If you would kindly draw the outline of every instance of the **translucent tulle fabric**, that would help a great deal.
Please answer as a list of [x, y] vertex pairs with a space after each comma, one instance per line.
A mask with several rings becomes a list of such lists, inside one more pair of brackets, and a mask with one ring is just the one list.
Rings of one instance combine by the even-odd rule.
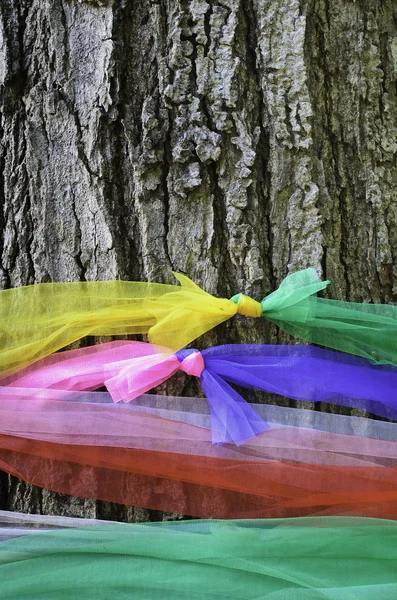
[[[397, 365], [397, 306], [362, 303], [355, 303], [317, 298], [315, 292], [321, 289], [319, 277], [313, 269], [304, 269], [285, 278], [278, 289], [262, 301], [263, 315], [289, 334], [310, 342], [369, 359], [375, 363], [379, 363]], [[323, 288], [330, 282], [324, 282]]]
[[389, 305], [371, 305], [318, 299], [315, 294], [326, 287], [329, 282], [321, 282], [314, 269], [306, 269], [287, 276], [278, 289], [267, 297], [259, 304], [239, 294], [231, 300], [216, 298], [206, 293], [184, 276], [176, 275], [182, 286], [114, 281], [58, 283], [47, 283], [0, 291], [0, 371], [9, 373], [21, 366], [29, 364], [85, 336], [133, 334], [149, 333], [150, 342], [178, 350], [184, 347], [204, 333], [238, 313], [253, 316], [263, 316], [279, 325], [281, 329], [293, 335], [318, 344], [367, 358], [377, 363], [397, 364], [397, 307]]
[[233, 445], [217, 446], [212, 444], [206, 415], [201, 410], [203, 399], [173, 399], [149, 397], [138, 399], [138, 406], [114, 404], [108, 394], [99, 392], [69, 392], [66, 400], [64, 392], [53, 390], [36, 391], [2, 387], [0, 394], [0, 468], [29, 482], [58, 492], [201, 517], [234, 518], [307, 516], [312, 515], [349, 515], [397, 518], [397, 425], [372, 421], [368, 419], [316, 413], [312, 411], [259, 406], [254, 408], [271, 424], [269, 430], [239, 447]]
[[152, 343], [165, 345], [175, 350], [182, 348], [207, 331], [236, 314], [238, 307], [229, 300], [216, 298], [206, 293], [184, 276], [175, 274], [182, 286], [120, 281], [46, 283], [0, 291], [0, 371], [10, 373], [20, 366], [29, 364], [85, 336], [118, 335], [148, 333]]
[[[326, 402], [362, 410], [391, 419], [397, 420], [397, 368], [388, 365], [372, 366], [367, 360], [310, 346], [234, 345], [217, 346], [200, 352], [192, 349], [179, 351], [174, 355], [170, 349], [141, 342], [116, 341], [61, 353], [48, 357], [9, 377], [2, 380], [4, 384], [17, 387], [47, 388], [71, 390], [91, 390], [106, 385], [115, 401], [130, 401], [165, 381], [179, 369], [199, 376], [210, 407], [212, 426], [212, 442], [217, 443], [235, 443], [239, 445], [258, 434], [266, 431], [267, 425], [258, 415], [228, 383], [258, 389], [297, 400], [315, 402]], [[194, 363], [188, 359], [198, 360], [199, 369], [195, 371]]]
[[394, 521], [370, 519], [334, 518], [227, 521], [190, 521], [136, 524], [90, 524], [85, 527], [71, 527], [65, 524], [66, 519], [59, 519], [60, 528], [17, 536], [0, 542], [0, 575], [2, 600], [66, 599], [93, 600], [107, 600], [112, 597], [122, 600], [137, 598], [141, 600], [193, 600], [209, 599], [216, 600], [371, 600], [375, 598], [394, 600], [397, 596], [397, 527]]
[[0, 510], [0, 542], [27, 535], [53, 530], [59, 530], [69, 528], [87, 528], [92, 527], [111, 526], [118, 523], [98, 519], [88, 518], [68, 517], [56, 515], [48, 515], [21, 513], [4, 510]]

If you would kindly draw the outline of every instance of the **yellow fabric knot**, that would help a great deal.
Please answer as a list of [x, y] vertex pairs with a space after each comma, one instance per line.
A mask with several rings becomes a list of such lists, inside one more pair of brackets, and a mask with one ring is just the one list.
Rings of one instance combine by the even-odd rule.
[[237, 313], [245, 316], [257, 318], [262, 316], [262, 308], [261, 303], [243, 294], [239, 294], [231, 300], [237, 303]]

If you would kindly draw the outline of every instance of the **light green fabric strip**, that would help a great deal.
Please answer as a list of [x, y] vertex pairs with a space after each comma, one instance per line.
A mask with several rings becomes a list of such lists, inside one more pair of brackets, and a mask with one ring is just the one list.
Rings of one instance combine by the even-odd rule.
[[279, 288], [264, 299], [261, 303], [264, 317], [278, 325], [286, 333], [306, 341], [354, 355], [364, 357], [375, 363], [397, 365], [397, 305], [355, 303], [319, 298], [315, 294], [331, 282], [322, 282], [314, 269], [305, 269], [288, 276], [284, 279]]

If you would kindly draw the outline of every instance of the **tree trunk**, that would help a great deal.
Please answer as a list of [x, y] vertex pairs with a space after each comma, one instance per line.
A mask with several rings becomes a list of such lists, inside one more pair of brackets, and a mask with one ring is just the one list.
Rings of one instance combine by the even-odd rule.
[[[173, 281], [171, 270], [182, 271], [212, 294], [229, 297], [241, 290], [259, 299], [274, 289], [287, 273], [311, 265], [332, 281], [331, 297], [356, 301], [392, 302], [397, 299], [397, 101], [397, 4], [390, 0], [72, 0], [1, 0], [0, 7], [0, 276], [2, 288], [48, 281], [110, 279]], [[0, 477], [0, 505], [6, 509], [130, 520], [170, 518], [159, 513], [67, 497], [34, 488], [4, 474]], [[202, 344], [233, 342], [277, 342], [289, 339], [267, 323], [245, 325], [235, 320], [208, 334]], [[167, 391], [195, 393], [181, 375]]]

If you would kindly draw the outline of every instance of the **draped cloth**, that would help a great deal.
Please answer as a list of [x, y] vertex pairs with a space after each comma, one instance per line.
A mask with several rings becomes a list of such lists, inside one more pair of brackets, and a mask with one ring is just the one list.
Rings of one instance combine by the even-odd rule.
[[282, 330], [295, 337], [336, 350], [365, 358], [375, 363], [397, 365], [397, 305], [358, 303], [327, 299], [317, 297], [316, 292], [326, 287], [330, 282], [321, 282], [314, 269], [306, 269], [287, 276], [276, 291], [265, 298], [261, 303], [263, 316], [278, 325]]
[[141, 342], [118, 341], [56, 354], [40, 361], [22, 371], [2, 380], [5, 385], [24, 388], [45, 388], [71, 390], [92, 390], [106, 385], [114, 401], [131, 401], [165, 381], [179, 370], [193, 376], [199, 377], [210, 406], [213, 442], [241, 444], [267, 430], [267, 425], [230, 384], [261, 390], [300, 401], [325, 402], [358, 409], [397, 421], [397, 368], [385, 365], [376, 367], [364, 359], [309, 346], [229, 345], [214, 347], [200, 352], [194, 349], [182, 350], [174, 354], [170, 349]]
[[206, 406], [202, 399], [189, 398], [143, 397], [130, 404], [114, 403], [108, 393], [0, 388], [0, 468], [28, 482], [57, 492], [200, 517], [223, 518], [286, 517], [316, 515], [349, 515], [397, 518], [397, 425], [363, 418], [319, 413], [314, 411], [260, 405], [251, 407], [269, 424], [269, 430], [238, 447], [230, 444], [220, 446], [212, 445]]
[[278, 289], [259, 302], [238, 294], [230, 300], [217, 298], [203, 291], [185, 276], [175, 274], [182, 285], [176, 286], [161, 284], [114, 281], [54, 283], [39, 284], [0, 291], [0, 371], [7, 374], [31, 363], [85, 336], [120, 335], [148, 333], [150, 343], [168, 347], [175, 351], [180, 350], [204, 333], [238, 313], [251, 317], [263, 317], [275, 323], [287, 333], [311, 342], [365, 358], [377, 363], [397, 365], [397, 306], [352, 303], [317, 298], [316, 294], [330, 283], [320, 280], [314, 269], [306, 269], [285, 277]]
[[[103, 600], [113, 597], [122, 600], [137, 598], [144, 600], [192, 600], [256, 600], [260, 598], [271, 600], [394, 600], [397, 596], [397, 528], [396, 521], [339, 517], [271, 520], [197, 521], [127, 524], [81, 520], [77, 527], [76, 519], [45, 517], [18, 518], [14, 513], [0, 515], [0, 531], [6, 534], [0, 544], [0, 575], [2, 600], [65, 600], [72, 597], [81, 600]], [[34, 531], [29, 530], [29, 526], [39, 527]]]
[[179, 350], [207, 331], [238, 313], [238, 306], [229, 300], [216, 298], [205, 292], [183, 275], [175, 274], [182, 286], [152, 283], [117, 281], [43, 283], [0, 291], [0, 370], [6, 374], [11, 373], [86, 336], [111, 336], [148, 333], [151, 342]]

